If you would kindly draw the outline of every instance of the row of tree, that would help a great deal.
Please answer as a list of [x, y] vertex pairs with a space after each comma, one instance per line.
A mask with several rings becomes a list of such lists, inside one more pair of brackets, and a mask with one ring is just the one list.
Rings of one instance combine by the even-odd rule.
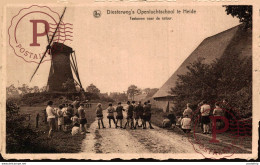
[[[129, 99], [134, 100], [136, 95], [145, 94], [149, 97], [153, 97], [151, 96], [158, 91], [158, 88], [147, 88], [143, 89], [139, 88], [135, 85], [130, 85], [127, 90], [125, 94], [125, 92], [113, 92], [106, 96], [106, 95], [101, 93], [97, 86], [91, 83], [90, 85], [86, 87], [86, 91], [96, 97], [94, 99], [98, 99], [102, 97], [106, 98], [110, 97], [112, 99], [116, 101], [125, 101]], [[41, 93], [46, 92], [47, 87], [45, 86], [44, 86], [40, 88], [38, 86], [30, 87], [26, 84], [24, 84], [20, 87], [16, 87], [12, 84], [6, 88], [7, 93], [7, 97], [14, 97], [23, 96], [30, 93]], [[69, 92], [76, 92], [74, 91], [70, 91], [70, 89], [74, 89], [75, 91], [75, 88], [72, 88], [72, 85], [76, 86], [76, 90], [76, 91], [80, 91], [79, 87], [72, 81], [69, 80], [64, 83], [63, 84], [64, 91]]]
[[139, 88], [135, 85], [130, 85], [127, 90], [127, 92], [128, 96], [132, 99], [130, 100], [135, 100], [135, 96], [142, 94], [146, 94], [146, 98], [152, 97], [159, 89], [157, 88], [146, 88], [142, 90], [143, 89]]
[[24, 95], [30, 93], [36, 93], [45, 92], [46, 90], [46, 86], [44, 86], [41, 88], [37, 87], [39, 86], [29, 87], [28, 85], [24, 84], [21, 86], [16, 88], [12, 83], [11, 85], [6, 88], [7, 96], [8, 97], [16, 97], [20, 95]]

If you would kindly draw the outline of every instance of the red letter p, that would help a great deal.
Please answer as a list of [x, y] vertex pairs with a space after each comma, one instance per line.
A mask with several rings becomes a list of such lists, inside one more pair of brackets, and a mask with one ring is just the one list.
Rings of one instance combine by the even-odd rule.
[[[217, 143], [220, 141], [216, 139], [216, 134], [219, 133], [224, 132], [228, 129], [229, 125], [229, 122], [227, 118], [223, 116], [210, 116], [210, 119], [211, 117], [213, 123], [212, 126], [212, 139], [209, 141], [212, 143]], [[225, 125], [225, 127], [219, 130], [217, 130], [216, 125], [216, 120], [218, 119], [222, 119], [224, 121]]]
[[[31, 20], [29, 21], [33, 23], [33, 43], [30, 44], [30, 46], [40, 46], [39, 42], [38, 44], [37, 42], [37, 38], [38, 36], [42, 36], [47, 35], [47, 34], [49, 30], [49, 25], [47, 21], [43, 20]], [[45, 31], [41, 33], [37, 33], [37, 24], [39, 23], [43, 23], [45, 26]]]

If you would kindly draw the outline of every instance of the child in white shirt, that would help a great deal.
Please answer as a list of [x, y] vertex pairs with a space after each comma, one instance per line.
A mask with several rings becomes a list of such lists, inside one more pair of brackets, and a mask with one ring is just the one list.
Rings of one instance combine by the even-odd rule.
[[64, 130], [64, 119], [62, 110], [63, 106], [64, 105], [59, 105], [59, 107], [57, 111], [58, 121], [58, 131], [63, 130]]
[[185, 116], [181, 121], [181, 126], [182, 130], [186, 133], [189, 133], [191, 130], [191, 119], [187, 116], [189, 115], [185, 115]]
[[72, 133], [71, 131], [72, 136], [76, 135], [80, 133], [80, 127], [78, 126], [81, 126], [77, 123], [75, 123], [72, 129]]

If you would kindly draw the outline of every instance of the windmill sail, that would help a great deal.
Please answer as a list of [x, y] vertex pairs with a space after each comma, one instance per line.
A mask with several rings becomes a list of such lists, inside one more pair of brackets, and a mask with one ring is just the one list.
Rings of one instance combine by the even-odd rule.
[[47, 33], [46, 36], [47, 34], [47, 39], [49, 42], [46, 49], [39, 63], [32, 76], [30, 80], [30, 82], [36, 73], [42, 61], [49, 49], [51, 49], [51, 45], [55, 35], [58, 29], [62, 19], [65, 13], [66, 9], [66, 7], [65, 7], [63, 12], [61, 16], [58, 24], [53, 35], [52, 36], [51, 40], [49, 41], [49, 37]]

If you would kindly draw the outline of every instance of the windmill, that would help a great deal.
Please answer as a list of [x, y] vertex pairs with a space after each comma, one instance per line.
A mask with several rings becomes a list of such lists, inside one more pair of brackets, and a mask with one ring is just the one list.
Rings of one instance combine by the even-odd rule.
[[[70, 47], [62, 43], [57, 42], [53, 42], [56, 33], [58, 29], [66, 10], [66, 7], [65, 7], [55, 30], [50, 40], [46, 28], [46, 33], [48, 44], [44, 53], [39, 63], [30, 80], [30, 82], [36, 73], [44, 57], [46, 56], [47, 52], [51, 55], [51, 66], [48, 79], [47, 86], [47, 91], [51, 93], [64, 92], [63, 84], [70, 80], [74, 82], [80, 87], [81, 91], [85, 91], [84, 90], [81, 83], [79, 75], [78, 68], [75, 51]], [[76, 92], [75, 88], [75, 85], [73, 85], [71, 90]], [[73, 73], [76, 76], [76, 79], [73, 78]]]

